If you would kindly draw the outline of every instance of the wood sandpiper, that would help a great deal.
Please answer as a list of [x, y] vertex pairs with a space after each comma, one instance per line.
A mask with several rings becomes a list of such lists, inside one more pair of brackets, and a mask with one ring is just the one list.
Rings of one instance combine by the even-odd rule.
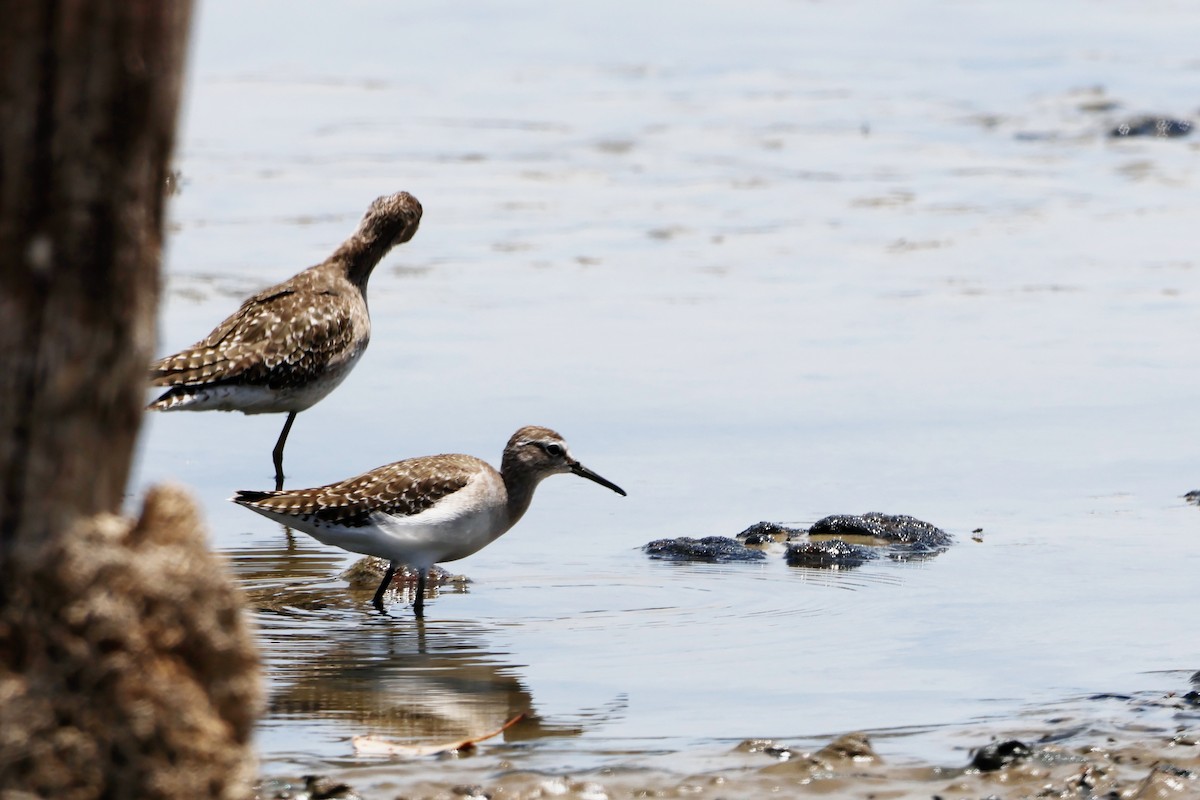
[[370, 321], [366, 297], [367, 282], [375, 266], [394, 246], [409, 241], [417, 231], [423, 210], [416, 198], [404, 191], [374, 200], [356, 230], [327, 260], [251, 297], [200, 342], [150, 365], [151, 385], [170, 387], [147, 407], [151, 410], [206, 410], [239, 411], [248, 414], [287, 412], [287, 417], [273, 452], [277, 490], [283, 487], [283, 448], [297, 414], [313, 406], [339, 385], [362, 356], [370, 339]]
[[461, 559], [485, 547], [513, 527], [527, 510], [538, 483], [550, 475], [570, 473], [586, 478], [625, 496], [625, 490], [590, 470], [573, 457], [561, 435], [544, 427], [526, 426], [517, 431], [506, 444], [499, 472], [480, 458], [460, 454], [419, 457], [392, 463], [343, 481], [311, 489], [279, 491], [239, 491], [232, 500], [264, 516], [308, 534], [323, 543], [354, 552], [383, 558], [391, 562], [372, 600], [376, 608], [383, 612], [383, 598], [396, 569], [403, 563], [417, 569], [419, 574], [413, 613], [422, 618], [427, 572], [434, 564]]

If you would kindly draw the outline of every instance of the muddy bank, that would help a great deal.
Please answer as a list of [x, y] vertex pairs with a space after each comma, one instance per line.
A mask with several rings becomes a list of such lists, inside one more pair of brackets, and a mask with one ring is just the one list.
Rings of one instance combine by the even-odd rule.
[[[620, 798], [833, 796], [851, 798], [1200, 798], [1200, 697], [1194, 688], [1170, 694], [1101, 694], [1028, 709], [1016, 717], [949, 727], [852, 733], [813, 742], [756, 739], [654, 757], [634, 756], [599, 769], [573, 773], [524, 766], [521, 749], [501, 741], [479, 743], [474, 750], [428, 758], [415, 774], [408, 762], [377, 763], [316, 776], [268, 778], [260, 787], [259, 798], [422, 798], [456, 800], [463, 798]], [[935, 759], [913, 757], [913, 752], [944, 754]]]

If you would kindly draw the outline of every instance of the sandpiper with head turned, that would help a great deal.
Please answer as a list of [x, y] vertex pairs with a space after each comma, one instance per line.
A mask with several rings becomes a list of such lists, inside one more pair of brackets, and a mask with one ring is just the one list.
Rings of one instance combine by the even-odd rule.
[[536, 486], [547, 476], [568, 472], [586, 478], [625, 496], [625, 490], [590, 470], [573, 457], [561, 435], [544, 427], [526, 426], [517, 431], [506, 444], [499, 472], [482, 459], [460, 454], [419, 457], [392, 463], [343, 481], [311, 489], [280, 491], [239, 491], [232, 500], [271, 519], [311, 535], [317, 540], [352, 552], [388, 559], [390, 565], [372, 600], [382, 612], [384, 595], [396, 570], [402, 563], [419, 570], [414, 612], [421, 619], [427, 573], [434, 564], [461, 559], [480, 550], [511, 529], [528, 509]]
[[288, 413], [273, 452], [277, 490], [283, 486], [283, 449], [297, 413], [313, 406], [340, 384], [361, 357], [370, 339], [370, 321], [366, 296], [367, 282], [375, 266], [393, 247], [411, 239], [419, 226], [423, 207], [406, 191], [378, 198], [372, 203], [356, 230], [327, 260], [251, 297], [201, 341], [173, 355], [157, 360], [150, 368], [151, 384], [170, 387], [147, 407], [152, 410], [207, 410], [240, 411], [247, 414]]

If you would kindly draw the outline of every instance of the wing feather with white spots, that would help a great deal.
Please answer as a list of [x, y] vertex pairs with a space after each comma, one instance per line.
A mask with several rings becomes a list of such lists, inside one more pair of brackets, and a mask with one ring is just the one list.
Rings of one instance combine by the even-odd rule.
[[372, 525], [380, 512], [399, 517], [417, 515], [431, 508], [444, 498], [464, 488], [487, 464], [469, 455], [442, 455], [393, 463], [340, 482], [312, 489], [272, 491], [238, 491], [234, 501], [251, 508], [350, 528]]
[[329, 368], [331, 361], [350, 352], [355, 336], [355, 325], [369, 325], [366, 315], [352, 314], [353, 299], [332, 291], [300, 291], [279, 286], [252, 297], [203, 340], [180, 352], [157, 361], [151, 366], [150, 377], [153, 385], [178, 386], [235, 382], [277, 389], [303, 385]]

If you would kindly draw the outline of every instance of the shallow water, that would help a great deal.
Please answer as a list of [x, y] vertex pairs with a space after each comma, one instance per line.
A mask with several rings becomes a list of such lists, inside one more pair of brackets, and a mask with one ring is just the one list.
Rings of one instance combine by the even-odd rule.
[[[256, 601], [271, 704], [258, 737], [265, 774], [342, 769], [366, 782], [441, 781], [502, 766], [556, 771], [653, 764], [666, 753], [675, 766], [748, 736], [812, 739], [853, 729], [902, 732], [875, 742], [880, 752], [938, 758], [943, 739], [915, 734], [973, 720], [1014, 718], [1031, 703], [1104, 691], [1167, 690], [1200, 665], [1197, 513], [1180, 496], [1197, 486], [1200, 380], [1190, 363], [1200, 317], [1200, 278], [1194, 240], [1199, 139], [1111, 141], [1104, 131], [1137, 112], [1195, 115], [1197, 7], [1175, 2], [950, 3], [548, 4], [204, 2], [196, 20], [188, 97], [177, 157], [183, 189], [173, 200], [160, 352], [195, 342], [249, 293], [326, 257], [376, 196], [405, 188], [426, 208], [420, 233], [385, 259], [371, 280], [372, 344], [359, 368], [330, 398], [299, 417], [286, 451], [290, 487], [323, 484], [402, 457], [450, 451], [496, 459], [510, 432], [532, 422], [561, 430], [582, 462], [629, 490], [624, 499], [587, 482], [558, 477], [543, 486], [522, 524], [494, 545], [453, 567], [473, 583], [430, 601], [423, 628], [400, 601], [382, 618], [337, 575], [354, 559], [226, 503], [235, 488], [268, 488], [280, 416], [176, 414], [148, 416], [135, 487], [170, 478], [190, 485], [204, 504], [213, 538]], [[732, 535], [760, 519], [804, 525], [830, 513], [910, 513], [955, 533], [957, 545], [927, 563], [877, 562], [842, 572], [788, 568], [778, 556], [754, 565], [682, 565], [648, 561], [639, 546], [666, 536]], [[396, 764], [353, 754], [352, 735], [436, 742], [489, 731], [519, 711], [533, 714], [474, 759]]]

